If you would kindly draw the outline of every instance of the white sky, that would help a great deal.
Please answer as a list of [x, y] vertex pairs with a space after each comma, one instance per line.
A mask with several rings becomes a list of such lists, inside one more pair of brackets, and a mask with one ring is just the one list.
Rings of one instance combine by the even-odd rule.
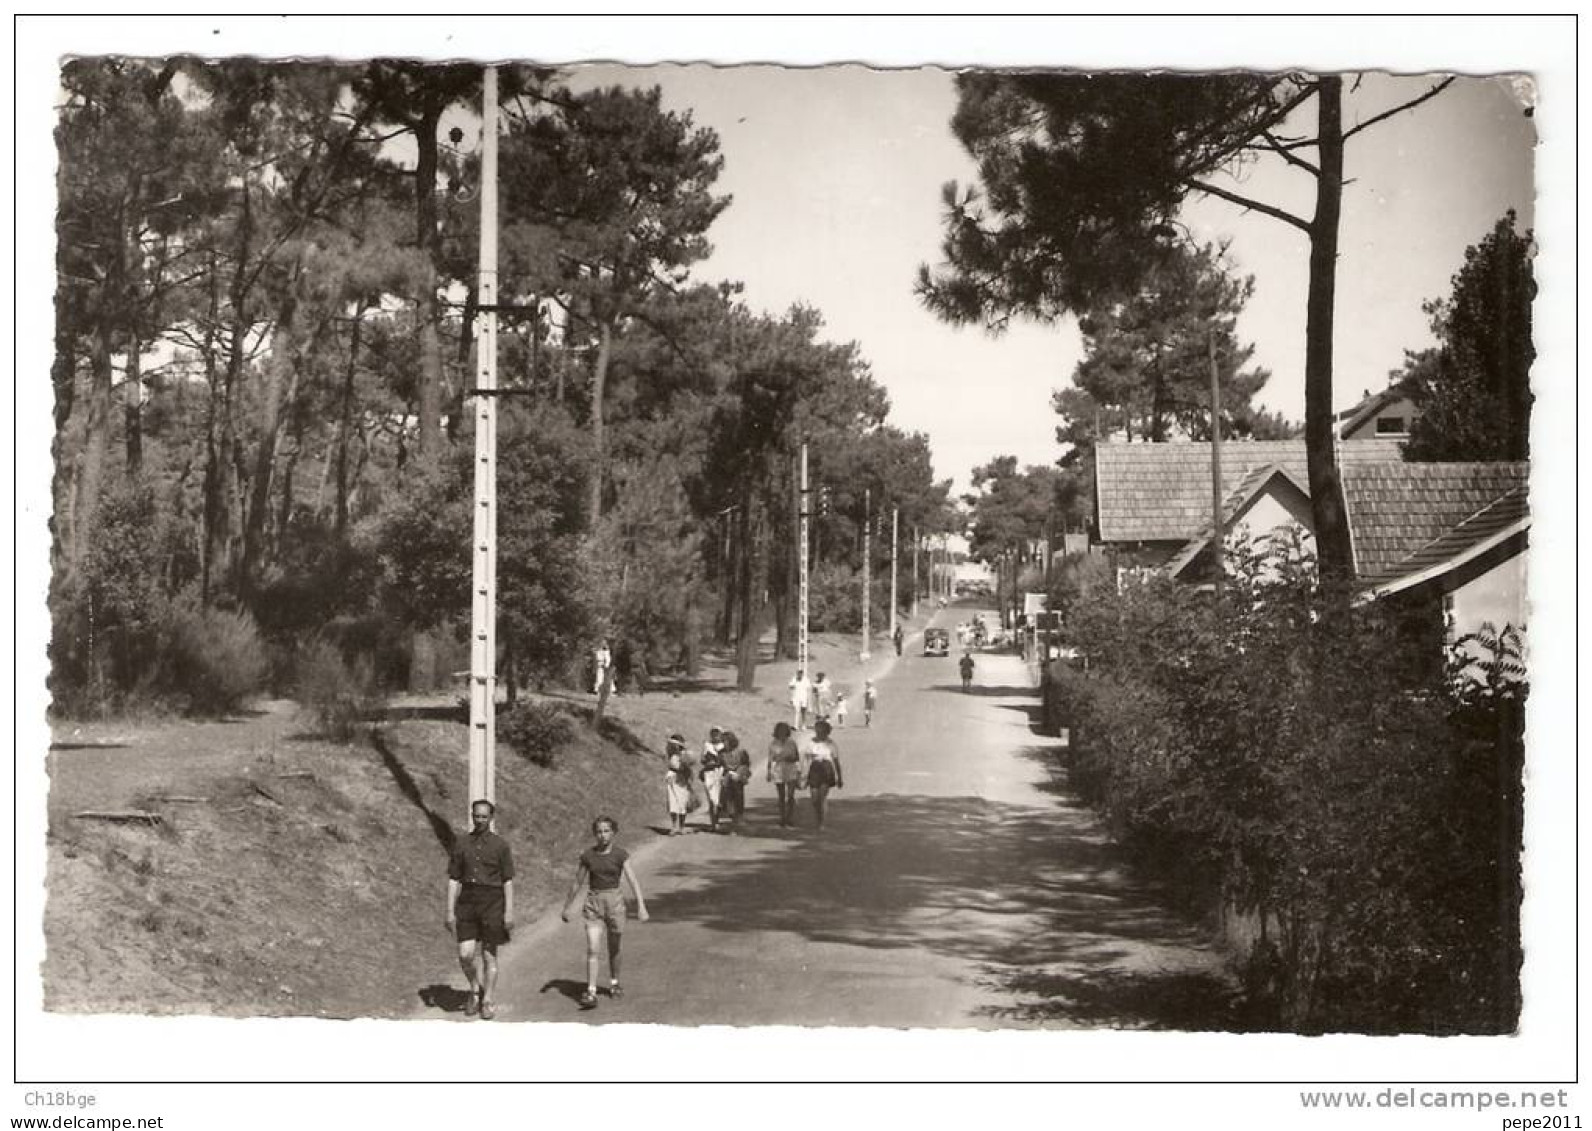
[[[833, 339], [856, 340], [891, 397], [893, 423], [930, 435], [937, 472], [965, 487], [969, 470], [998, 454], [1013, 453], [1026, 463], [1049, 463], [1059, 455], [1049, 394], [1066, 385], [1081, 354], [1075, 324], [1018, 324], [1001, 338], [941, 323], [911, 293], [917, 264], [940, 261], [942, 183], [973, 180], [974, 166], [948, 127], [956, 103], [952, 72], [936, 69], [881, 71], [858, 66], [819, 68], [582, 67], [576, 84], [660, 85], [668, 105], [718, 132], [726, 165], [718, 186], [735, 200], [709, 233], [716, 250], [697, 275], [742, 280], [749, 303], [775, 314], [799, 300], [821, 309]], [[1502, 79], [1465, 79], [1426, 105], [1375, 126], [1350, 142], [1338, 274], [1335, 403], [1342, 408], [1384, 385], [1406, 350], [1432, 341], [1421, 302], [1445, 294], [1467, 246], [1478, 241], [1511, 206], [1531, 224], [1533, 127]], [[1268, 217], [1211, 199], [1192, 204], [1185, 216], [1202, 239], [1232, 238], [1232, 258], [1258, 285], [1239, 327], [1273, 377], [1259, 400], [1295, 420], [1303, 420], [1303, 364], [1308, 245], [1303, 233]], [[1251, 168], [1240, 191], [1309, 218], [1314, 201], [1311, 179], [1275, 160]], [[1346, 127], [1426, 90], [1430, 80], [1373, 75], [1347, 100]]]
[[[15, 1046], [18, 1080], [368, 1080], [676, 1078], [683, 1065], [775, 1079], [1564, 1081], [1576, 1078], [1575, 619], [1574, 189], [1575, 26], [1563, 19], [1446, 17], [1417, 22], [1283, 17], [854, 19], [391, 17], [22, 18], [15, 26], [16, 177], [16, 307], [15, 503], [17, 792]], [[890, 1033], [886, 1032], [474, 1026], [69, 1017], [42, 1013], [37, 972], [42, 955], [44, 746], [49, 501], [53, 111], [57, 59], [64, 53], [174, 53], [225, 54], [679, 60], [1025, 65], [1450, 69], [1472, 74], [1528, 69], [1541, 80], [1537, 411], [1534, 421], [1532, 575], [1534, 672], [1527, 801], [1526, 1005], [1520, 1035], [1505, 1039], [1375, 1039], [1116, 1033]], [[894, 399], [897, 424], [930, 431], [940, 475], [956, 474], [1000, 451], [1037, 463], [1054, 456], [1048, 398], [1075, 361], [1066, 333], [1022, 329], [1000, 344], [938, 325], [909, 296], [912, 268], [937, 253], [939, 182], [968, 172], [945, 129], [952, 96], [943, 77], [917, 73], [880, 81], [836, 73], [781, 75], [759, 92], [727, 92], [736, 75], [691, 74], [670, 88], [724, 135], [727, 187], [739, 201], [718, 227], [712, 273], [745, 279], [753, 303], [773, 310], [798, 297], [824, 309], [835, 337], [858, 340]], [[1443, 294], [1464, 247], [1530, 192], [1518, 151], [1475, 123], [1501, 111], [1451, 94], [1351, 152], [1339, 309], [1339, 404], [1350, 401], [1425, 338], [1420, 300]], [[636, 1117], [670, 1128], [717, 1110], [717, 1089], [612, 1096], [585, 1090], [344, 1089], [100, 1087], [98, 1115], [190, 1115], [167, 1126], [430, 1126], [472, 1111], [593, 1119], [620, 1102]], [[1000, 1093], [1001, 1117], [1119, 1122], [1188, 1126], [1192, 1110], [1230, 1127], [1274, 1126], [1299, 1108], [1298, 1089], [1282, 1086], [1100, 1087]], [[1244, 327], [1277, 377], [1268, 403], [1298, 417], [1304, 262], [1287, 228], [1220, 218], [1261, 289]], [[775, 1128], [808, 1126], [818, 1111], [934, 1126], [989, 1121], [991, 1092], [919, 1089], [801, 1096], [732, 1093], [727, 1102]], [[1312, 1126], [1362, 1126], [1317, 1113]], [[420, 880], [416, 900], [438, 897]]]

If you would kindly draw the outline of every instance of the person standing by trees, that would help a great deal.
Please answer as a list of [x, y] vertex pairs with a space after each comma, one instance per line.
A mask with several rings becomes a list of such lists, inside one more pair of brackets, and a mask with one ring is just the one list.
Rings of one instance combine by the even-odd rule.
[[863, 706], [865, 727], [871, 727], [871, 721], [877, 705], [877, 691], [872, 679], [866, 679], [863, 694]]
[[591, 825], [595, 843], [581, 854], [574, 879], [562, 912], [562, 920], [568, 923], [572, 908], [583, 887], [588, 891], [582, 914], [585, 929], [587, 985], [579, 1000], [581, 1008], [590, 1009], [597, 1005], [597, 985], [601, 948], [605, 934], [610, 976], [609, 993], [614, 1001], [622, 997], [620, 953], [622, 935], [627, 912], [620, 881], [628, 882], [635, 896], [638, 920], [646, 922], [649, 918], [642, 890], [628, 862], [628, 853], [614, 844], [619, 824], [611, 817], [604, 815], [596, 818]]
[[506, 841], [491, 830], [496, 808], [490, 800], [478, 799], [471, 804], [472, 832], [455, 840], [448, 871], [446, 927], [457, 939], [459, 963], [469, 983], [465, 1014], [491, 1020], [494, 1015], [493, 995], [498, 974], [497, 949], [509, 941], [514, 917], [512, 853]]
[[814, 725], [814, 737], [803, 757], [802, 778], [810, 792], [815, 818], [815, 827], [821, 831], [825, 825], [828, 794], [832, 788], [843, 788], [843, 774], [838, 748], [831, 738], [831, 727], [827, 721], [821, 719]]
[[780, 827], [791, 827], [794, 823], [795, 798], [802, 779], [801, 753], [792, 737], [792, 728], [782, 721], [775, 725], [771, 742], [767, 752], [766, 780], [776, 786]]
[[895, 654], [899, 657], [902, 653], [904, 638], [904, 633], [899, 623], [895, 628], [892, 634], [892, 638]]
[[594, 651], [595, 672], [593, 693], [601, 695], [608, 681], [612, 669], [613, 655], [610, 641], [604, 639]]

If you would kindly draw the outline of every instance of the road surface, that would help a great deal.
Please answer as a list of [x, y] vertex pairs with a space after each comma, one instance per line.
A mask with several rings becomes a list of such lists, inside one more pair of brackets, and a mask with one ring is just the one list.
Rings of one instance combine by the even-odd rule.
[[847, 786], [831, 795], [828, 825], [819, 833], [804, 795], [795, 831], [780, 829], [758, 749], [746, 820], [736, 834], [662, 838], [632, 830], [620, 840], [634, 849], [652, 920], [628, 924], [623, 947], [625, 997], [582, 1012], [574, 1001], [584, 987], [583, 935], [578, 908], [567, 925], [555, 913], [525, 927], [503, 954], [499, 1021], [530, 1020], [680, 1024], [1222, 1029], [1229, 987], [1203, 930], [1166, 908], [1162, 893], [1134, 876], [1092, 815], [1070, 799], [1058, 778], [1055, 741], [1030, 733], [1029, 718], [1038, 705], [1021, 660], [1010, 654], [978, 654], [973, 692], [961, 691], [956, 658], [923, 658], [910, 645], [879, 682], [880, 706], [871, 729], [861, 727], [860, 708], [837, 734]]

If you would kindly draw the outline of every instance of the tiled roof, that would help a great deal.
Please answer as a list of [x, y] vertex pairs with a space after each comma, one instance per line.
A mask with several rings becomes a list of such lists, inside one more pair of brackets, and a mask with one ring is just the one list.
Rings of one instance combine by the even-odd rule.
[[1400, 462], [1346, 466], [1342, 475], [1358, 576], [1372, 584], [1431, 566], [1490, 536], [1526, 514], [1528, 464], [1521, 462], [1406, 463]]
[[[1099, 537], [1106, 542], [1186, 541], [1209, 527], [1211, 502], [1210, 449], [1209, 442], [1176, 442], [1168, 443], [1108, 443], [1095, 448]], [[1250, 474], [1275, 463], [1302, 489], [1308, 489], [1306, 450], [1304, 440], [1281, 441], [1225, 441], [1222, 445], [1222, 481], [1224, 498], [1230, 497]], [[1340, 467], [1347, 468], [1363, 462], [1400, 461], [1400, 441], [1367, 439], [1343, 443], [1339, 448]]]

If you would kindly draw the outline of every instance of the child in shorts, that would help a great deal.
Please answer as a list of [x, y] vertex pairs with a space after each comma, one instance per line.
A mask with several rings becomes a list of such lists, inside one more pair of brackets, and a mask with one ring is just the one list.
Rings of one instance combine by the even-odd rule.
[[637, 918], [645, 923], [649, 918], [642, 891], [628, 862], [628, 853], [614, 844], [618, 829], [617, 821], [603, 814], [591, 823], [595, 844], [581, 853], [574, 881], [562, 912], [562, 919], [567, 923], [580, 890], [585, 887], [587, 895], [582, 912], [586, 937], [587, 986], [578, 1001], [583, 1010], [597, 1006], [597, 983], [600, 960], [599, 952], [605, 933], [610, 974], [609, 996], [616, 1000], [622, 997], [620, 955], [621, 938], [626, 917], [626, 909], [620, 881], [628, 882], [635, 896]]

